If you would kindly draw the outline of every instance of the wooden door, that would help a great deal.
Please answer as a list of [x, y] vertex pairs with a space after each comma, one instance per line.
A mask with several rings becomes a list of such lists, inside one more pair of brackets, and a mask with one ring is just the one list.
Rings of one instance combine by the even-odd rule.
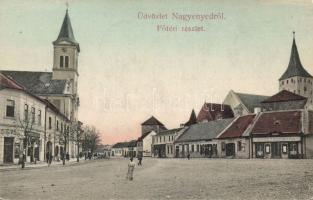
[[281, 158], [281, 146], [279, 142], [273, 142], [272, 144], [271, 142], [272, 157], [273, 158]]
[[4, 137], [4, 163], [13, 163], [13, 146], [14, 138], [12, 137]]

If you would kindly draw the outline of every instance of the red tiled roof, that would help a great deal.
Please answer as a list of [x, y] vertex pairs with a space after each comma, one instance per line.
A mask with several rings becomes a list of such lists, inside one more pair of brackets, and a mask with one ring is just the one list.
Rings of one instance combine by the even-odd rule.
[[199, 122], [206, 121], [204, 120], [210, 121], [215, 120], [220, 118], [222, 119], [229, 118], [233, 118], [234, 116], [233, 112], [230, 106], [225, 104], [206, 103], [205, 103], [201, 109], [197, 117], [197, 121]]
[[286, 90], [283, 90], [278, 93], [268, 98], [261, 102], [262, 103], [280, 102], [285, 101], [289, 101], [304, 100], [308, 98], [298, 95]]
[[262, 113], [256, 122], [251, 132], [251, 133], [255, 135], [277, 133], [281, 134], [296, 133], [301, 133], [301, 111], [279, 111], [281, 112], [276, 112]]
[[8, 77], [1, 73], [0, 74], [0, 84], [1, 88], [4, 87], [2, 88], [7, 88], [20, 90], [24, 90], [25, 88], [12, 79]]
[[255, 114], [251, 115], [248, 115], [242, 116], [238, 118], [217, 138], [230, 138], [241, 137], [244, 132], [252, 122], [255, 116]]

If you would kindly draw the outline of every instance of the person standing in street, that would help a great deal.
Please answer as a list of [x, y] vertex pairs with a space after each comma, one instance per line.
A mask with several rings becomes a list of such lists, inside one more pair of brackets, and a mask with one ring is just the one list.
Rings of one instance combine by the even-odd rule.
[[46, 161], [48, 165], [49, 163], [49, 152], [47, 150], [46, 155]]
[[127, 179], [131, 181], [133, 180], [133, 174], [136, 163], [134, 162], [132, 157], [131, 156], [130, 161], [128, 165], [128, 168]]
[[47, 152], [47, 160], [48, 166], [50, 166], [52, 162], [52, 152]]
[[142, 156], [138, 156], [138, 167], [140, 165], [141, 167], [142, 163]]

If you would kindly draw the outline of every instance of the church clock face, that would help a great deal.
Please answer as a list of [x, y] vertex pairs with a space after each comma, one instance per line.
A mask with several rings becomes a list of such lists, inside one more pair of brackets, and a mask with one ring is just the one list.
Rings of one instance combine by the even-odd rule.
[[66, 48], [63, 47], [62, 50], [64, 52], [66, 52]]

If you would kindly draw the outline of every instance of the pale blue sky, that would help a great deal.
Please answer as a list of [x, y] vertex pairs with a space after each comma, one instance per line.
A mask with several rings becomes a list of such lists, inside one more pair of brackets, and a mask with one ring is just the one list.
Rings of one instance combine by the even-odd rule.
[[[81, 99], [80, 118], [83, 122], [94, 125], [102, 131], [104, 142], [110, 143], [140, 136], [139, 124], [153, 114], [169, 128], [176, 127], [187, 120], [193, 107], [198, 112], [203, 101], [221, 102], [230, 89], [241, 92], [271, 95], [278, 91], [278, 79], [287, 67], [292, 41], [292, 31], [296, 30], [296, 38], [302, 64], [313, 75], [313, 5], [311, 0], [303, 1], [250, 1], [212, 1], [183, 1], [179, 0], [167, 1], [136, 1], [132, 0], [82, 1], [69, 1], [69, 12], [76, 40], [80, 43], [81, 49], [79, 60], [79, 90]], [[35, 0], [27, 3], [15, 0], [0, 0], [0, 68], [15, 70], [51, 71], [53, 50], [52, 43], [57, 37], [66, 9], [66, 1], [43, 1]], [[194, 22], [184, 22], [172, 20], [138, 20], [137, 15], [139, 11], [149, 13], [168, 13], [177, 12], [183, 14], [209, 14], [213, 12], [223, 12], [226, 19], [222, 21]], [[203, 25], [207, 31], [199, 33], [167, 32], [156, 32], [156, 24], [175, 25]]]

